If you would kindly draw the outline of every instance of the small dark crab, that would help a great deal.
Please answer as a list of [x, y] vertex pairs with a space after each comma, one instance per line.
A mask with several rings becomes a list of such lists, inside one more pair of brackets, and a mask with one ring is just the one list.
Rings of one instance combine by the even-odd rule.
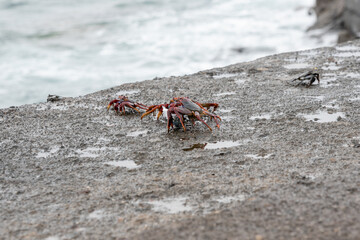
[[171, 126], [173, 128], [174, 122], [173, 114], [177, 116], [185, 132], [186, 128], [184, 122], [184, 116], [186, 116], [192, 121], [193, 125], [197, 119], [203, 123], [212, 131], [211, 127], [204, 121], [201, 117], [205, 115], [210, 117], [214, 119], [218, 128], [220, 127], [218, 120], [222, 119], [218, 116], [208, 111], [212, 106], [214, 111], [217, 109], [218, 105], [217, 103], [199, 103], [190, 99], [186, 97], [178, 97], [171, 100], [170, 99], [170, 103], [166, 103], [157, 105], [153, 105], [149, 107], [145, 113], [141, 117], [141, 119], [146, 116], [158, 110], [157, 119], [159, 119], [162, 114], [164, 109], [168, 110], [167, 111], [167, 127], [169, 132]]
[[147, 106], [143, 104], [131, 101], [125, 96], [119, 96], [118, 98], [111, 101], [110, 102], [107, 107], [107, 110], [109, 110], [111, 106], [112, 106], [115, 112], [117, 112], [125, 114], [125, 107], [131, 108], [132, 109], [138, 112], [140, 112], [137, 108], [143, 109], [147, 109]]
[[305, 73], [298, 77], [293, 80], [292, 81], [292, 82], [297, 81], [301, 81], [295, 85], [297, 86], [302, 85], [304, 85], [308, 88], [309, 87], [317, 80], [320, 85], [320, 75], [318, 73], [314, 73], [310, 71], [306, 73]]

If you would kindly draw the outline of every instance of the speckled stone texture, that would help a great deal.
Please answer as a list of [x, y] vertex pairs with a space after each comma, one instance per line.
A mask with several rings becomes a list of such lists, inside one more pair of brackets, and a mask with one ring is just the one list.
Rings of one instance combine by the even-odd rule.
[[[333, 47], [281, 54], [179, 77], [162, 78], [119, 86], [77, 98], [63, 98], [59, 101], [27, 105], [0, 110], [0, 239], [243, 239], [360, 239], [360, 40]], [[216, 113], [222, 117], [221, 128], [217, 129], [213, 121], [207, 121], [213, 129], [212, 133], [201, 123], [188, 127], [188, 131], [172, 130], [168, 133], [164, 116], [157, 122], [152, 115], [141, 120], [139, 114], [130, 112], [125, 116], [106, 111], [107, 104], [119, 94], [128, 95], [130, 99], [150, 105], [168, 102], [173, 96], [188, 96], [200, 102], [217, 102], [220, 106]], [[293, 86], [291, 80], [309, 69], [321, 73], [321, 85], [315, 84], [309, 88]]]

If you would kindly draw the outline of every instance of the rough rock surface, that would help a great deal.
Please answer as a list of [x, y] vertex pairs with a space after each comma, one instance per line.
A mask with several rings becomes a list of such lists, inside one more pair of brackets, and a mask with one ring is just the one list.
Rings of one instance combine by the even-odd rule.
[[[281, 54], [179, 77], [162, 78], [119, 86], [77, 98], [64, 98], [54, 102], [34, 104], [0, 110], [0, 239], [7, 239], [258, 239], [359, 239], [360, 229], [360, 41], [334, 47]], [[218, 113], [222, 118], [221, 128], [210, 131], [202, 124], [198, 123], [186, 132], [180, 129], [167, 133], [165, 118], [158, 122], [151, 116], [141, 121], [137, 113], [122, 116], [106, 110], [106, 104], [121, 93], [137, 101], [148, 104], [167, 102], [172, 96], [189, 96], [201, 102], [218, 102], [220, 106]], [[288, 80], [315, 67], [321, 75], [321, 84], [309, 88], [292, 86]]]

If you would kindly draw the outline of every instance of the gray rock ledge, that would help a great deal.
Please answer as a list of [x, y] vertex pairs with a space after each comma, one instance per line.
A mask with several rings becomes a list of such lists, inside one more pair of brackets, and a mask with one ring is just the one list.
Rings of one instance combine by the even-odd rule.
[[[360, 232], [360, 40], [332, 47], [274, 55], [252, 61], [178, 77], [161, 78], [118, 86], [81, 97], [60, 99], [60, 101], [28, 105], [0, 110], [0, 239], [242, 239], [359, 239]], [[202, 102], [216, 102], [220, 104], [218, 113], [223, 119], [220, 130], [216, 129], [214, 122], [208, 122], [215, 129], [212, 133], [201, 123], [185, 132], [180, 130], [167, 133], [165, 118], [158, 122], [151, 117], [140, 120], [139, 114], [119, 115], [106, 111], [106, 104], [120, 94], [127, 94], [131, 99], [148, 104], [167, 102], [172, 96], [188, 96]], [[290, 86], [287, 82], [302, 73], [316, 67], [321, 75], [321, 84], [307, 88]], [[192, 148], [207, 143], [206, 148]]]

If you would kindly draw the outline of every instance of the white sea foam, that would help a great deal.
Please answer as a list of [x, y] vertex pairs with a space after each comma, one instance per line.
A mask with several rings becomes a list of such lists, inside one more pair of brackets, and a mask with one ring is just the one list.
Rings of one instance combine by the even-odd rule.
[[352, 51], [348, 52], [342, 52], [333, 54], [333, 56], [340, 57], [347, 57], [345, 58], [350, 57], [360, 57], [360, 50], [359, 52], [355, 52]]
[[139, 90], [135, 89], [137, 90], [122, 90], [116, 93], [117, 96], [124, 95], [126, 96], [138, 93], [141, 91]]
[[223, 73], [225, 74], [221, 74], [213, 76], [213, 78], [217, 79], [226, 78], [232, 78], [239, 75], [236, 73]]
[[353, 46], [349, 45], [347, 46], [338, 46], [337, 45], [336, 50], [341, 51], [360, 51], [360, 48], [356, 46]]
[[326, 112], [328, 111], [319, 111], [319, 112], [312, 114], [299, 114], [299, 116], [303, 117], [308, 121], [312, 121], [320, 123], [324, 123], [335, 122], [340, 118], [344, 118], [345, 116], [346, 115], [342, 112], [332, 113], [333, 114]]
[[237, 109], [220, 109], [216, 111], [218, 111], [224, 113], [229, 113]]
[[323, 70], [330, 70], [334, 71], [339, 69], [343, 67], [342, 66], [338, 66], [334, 63], [330, 63], [329, 65], [325, 66], [322, 67]]
[[263, 156], [256, 154], [247, 154], [243, 156], [255, 159], [266, 159], [270, 157], [271, 155], [272, 157], [272, 154], [268, 154], [264, 156]]
[[292, 64], [284, 65], [285, 68], [290, 69], [299, 69], [312, 67], [308, 64], [306, 63], [296, 63]]
[[35, 157], [38, 158], [46, 158], [59, 151], [60, 148], [57, 146], [52, 147], [49, 151], [46, 151], [46, 152], [42, 150], [43, 151], [38, 152], [37, 156]]
[[299, 55], [304, 56], [308, 56], [312, 57], [317, 56], [320, 52], [317, 50], [310, 50], [306, 51], [299, 53]]
[[326, 96], [308, 96], [308, 97], [316, 100], [323, 101], [325, 97]]
[[235, 82], [236, 83], [239, 85], [241, 85], [245, 83], [247, 79], [236, 79]]
[[234, 92], [221, 92], [223, 93], [218, 93], [214, 95], [216, 96], [222, 96], [233, 95], [237, 94]]
[[162, 200], [146, 202], [152, 205], [152, 210], [156, 212], [164, 212], [172, 214], [174, 214], [187, 211], [191, 211], [193, 208], [190, 206], [186, 205], [186, 202], [187, 198], [183, 197], [180, 197], [176, 198], [167, 198]]
[[[6, 1], [0, 4], [0, 21], [2, 25], [0, 32], [0, 90], [0, 107], [44, 101], [49, 93], [65, 96], [76, 96], [125, 83], [167, 76], [187, 74], [201, 70], [224, 66], [239, 62], [247, 61], [271, 54], [329, 45], [329, 41], [321, 42], [309, 36], [305, 31], [315, 20], [315, 15], [309, 16], [306, 10], [314, 4], [314, 0], [294, 1], [281, 0], [267, 1], [239, 1], [235, 0], [213, 1], [198, 0], [190, 1], [165, 1], [160, 0], [148, 1], [140, 1], [126, 0], [122, 1], [104, 0], [73, 1], [69, 0], [57, 1], [32, 0], [34, 1], [17, 1], [25, 4], [11, 5], [12, 1]], [[297, 10], [299, 6], [306, 6]]]
[[241, 194], [242, 195], [228, 196], [224, 196], [214, 199], [214, 200], [219, 202], [222, 203], [227, 203], [225, 204], [230, 203], [236, 201], [244, 201], [246, 198], [246, 196]]
[[272, 114], [270, 113], [266, 114], [265, 114], [253, 116], [250, 117], [250, 120], [265, 119], [271, 119]]
[[128, 133], [127, 134], [126, 136], [134, 137], [138, 137], [136, 136], [147, 134], [148, 131], [146, 130], [142, 130], [140, 131], [136, 131]]
[[218, 141], [220, 142], [212, 143], [207, 143], [207, 146], [206, 144], [205, 149], [213, 149], [228, 148], [235, 147], [241, 145], [241, 143], [240, 142], [230, 141]]
[[55, 235], [56, 236], [50, 236], [44, 239], [47, 240], [59, 240], [63, 239], [59, 237]]
[[80, 156], [78, 157], [85, 158], [95, 158], [103, 154], [104, 152], [109, 151], [114, 151], [118, 150], [116, 148], [104, 147], [89, 147], [85, 149], [80, 149], [76, 150], [76, 153]]
[[103, 210], [99, 209], [101, 210], [96, 210], [90, 213], [88, 216], [89, 219], [94, 219], [99, 220], [103, 218], [105, 216], [104, 211], [105, 210]]
[[346, 76], [346, 77], [351, 78], [360, 79], [360, 73], [348, 73]]
[[355, 98], [350, 98], [349, 101], [360, 101], [360, 97], [353, 97]]
[[334, 74], [323, 74], [322, 77], [320, 87], [324, 87], [325, 88], [334, 86], [338, 86], [340, 84], [336, 83], [337, 81], [337, 76]]
[[229, 122], [233, 121], [239, 117], [235, 116], [222, 116], [221, 119], [222, 117], [222, 121]]
[[117, 167], [124, 167], [129, 169], [133, 169], [138, 168], [141, 166], [137, 164], [132, 160], [123, 160], [121, 161], [111, 161], [103, 163], [106, 165], [109, 165]]

